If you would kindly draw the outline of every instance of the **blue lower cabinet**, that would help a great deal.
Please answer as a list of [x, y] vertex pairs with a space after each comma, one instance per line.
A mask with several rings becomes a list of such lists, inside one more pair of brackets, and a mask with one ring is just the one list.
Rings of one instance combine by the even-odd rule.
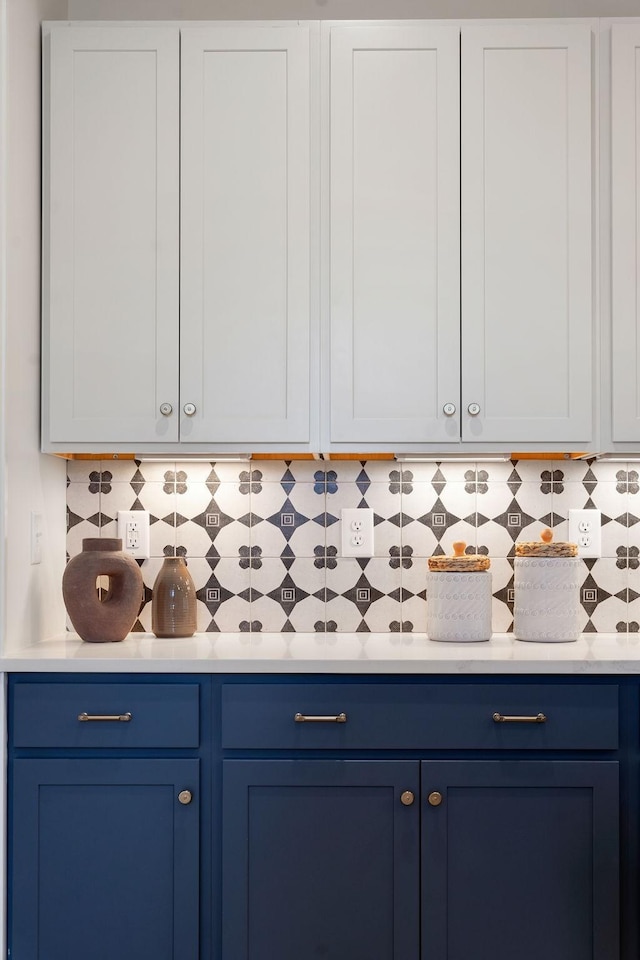
[[222, 902], [223, 960], [301, 960], [307, 958], [386, 960], [419, 960], [419, 761], [302, 760], [227, 760], [223, 762], [223, 825]]
[[10, 938], [11, 956], [20, 960], [199, 960], [199, 760], [189, 759], [56, 759], [15, 759], [12, 765]]
[[425, 761], [422, 765], [422, 848], [423, 960], [614, 960], [619, 956], [618, 763], [605, 761]]

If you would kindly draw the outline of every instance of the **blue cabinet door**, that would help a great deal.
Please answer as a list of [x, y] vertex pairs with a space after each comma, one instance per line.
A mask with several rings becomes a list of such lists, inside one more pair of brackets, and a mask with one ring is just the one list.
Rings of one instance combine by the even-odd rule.
[[[23, 960], [198, 960], [199, 761], [188, 759], [20, 759], [13, 761], [11, 820], [11, 852], [12, 877], [10, 919], [11, 956]], [[191, 791], [192, 801], [181, 804], [177, 795], [184, 790]]]
[[[305, 958], [387, 960], [417, 960], [419, 953], [419, 770], [418, 761], [229, 760], [223, 761], [223, 960], [301, 960]], [[408, 790], [415, 794], [415, 801], [406, 805]]]
[[618, 872], [618, 764], [614, 762], [534, 761], [424, 761], [422, 770], [423, 830], [422, 840], [423, 960], [606, 960], [619, 958]]

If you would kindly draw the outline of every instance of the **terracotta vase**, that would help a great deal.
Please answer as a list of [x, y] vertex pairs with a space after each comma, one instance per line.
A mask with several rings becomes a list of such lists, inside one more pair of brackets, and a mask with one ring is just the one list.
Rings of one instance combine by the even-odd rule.
[[153, 586], [152, 611], [152, 631], [158, 637], [182, 638], [191, 636], [196, 632], [197, 602], [195, 586], [184, 557], [167, 557], [164, 561]]
[[[63, 577], [62, 585], [64, 602], [74, 628], [82, 639], [89, 642], [108, 642], [121, 641], [129, 633], [139, 612], [143, 596], [143, 579], [140, 569], [134, 559], [129, 554], [122, 551], [122, 540], [118, 538], [83, 538], [83, 552], [68, 561]], [[96, 587], [97, 577], [109, 577], [109, 586], [107, 592], [101, 596]]]

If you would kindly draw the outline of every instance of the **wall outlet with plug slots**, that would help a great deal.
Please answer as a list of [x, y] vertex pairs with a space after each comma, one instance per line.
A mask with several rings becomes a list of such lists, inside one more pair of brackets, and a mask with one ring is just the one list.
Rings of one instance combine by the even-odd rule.
[[601, 556], [601, 511], [594, 509], [569, 509], [569, 541], [578, 544], [578, 557], [592, 558]]
[[118, 511], [118, 537], [122, 539], [123, 549], [136, 559], [148, 559], [150, 554], [149, 511], [134, 510], [136, 511]]
[[342, 543], [341, 556], [346, 557], [372, 557], [374, 553], [374, 535], [373, 510], [368, 508], [343, 508], [341, 512], [342, 529], [341, 527]]

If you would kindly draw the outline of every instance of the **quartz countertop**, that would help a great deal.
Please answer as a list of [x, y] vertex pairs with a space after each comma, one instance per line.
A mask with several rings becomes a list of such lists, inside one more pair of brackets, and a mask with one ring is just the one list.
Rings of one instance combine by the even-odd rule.
[[510, 634], [494, 634], [491, 640], [477, 643], [445, 643], [430, 641], [425, 634], [355, 634], [343, 633], [309, 634], [197, 634], [187, 639], [159, 639], [152, 634], [134, 633], [119, 643], [86, 643], [69, 633], [14, 651], [9, 650], [0, 660], [0, 670], [7, 672], [242, 673], [359, 674], [453, 674], [470, 675], [493, 674], [640, 674], [640, 634], [584, 634], [577, 641], [562, 643], [519, 642]]

